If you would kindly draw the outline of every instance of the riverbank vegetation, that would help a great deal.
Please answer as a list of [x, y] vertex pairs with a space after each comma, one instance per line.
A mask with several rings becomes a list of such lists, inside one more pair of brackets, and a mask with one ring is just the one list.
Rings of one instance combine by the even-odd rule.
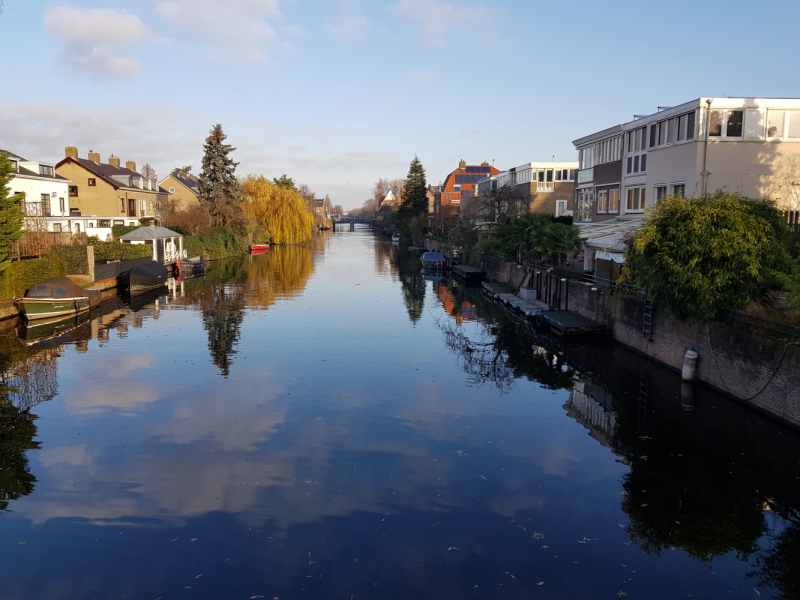
[[655, 304], [681, 320], [705, 320], [719, 318], [725, 310], [742, 310], [752, 303], [771, 303], [775, 292], [784, 290], [794, 295], [794, 302], [800, 301], [800, 265], [797, 253], [798, 233], [787, 227], [786, 219], [772, 201], [752, 199], [729, 193], [721, 193], [697, 198], [674, 196], [663, 198], [648, 214], [641, 230], [629, 242], [621, 281], [644, 287]]
[[250, 175], [241, 180], [243, 199], [243, 210], [246, 217], [251, 221], [268, 232], [268, 236], [275, 244], [294, 244], [310, 240], [314, 220], [300, 193], [292, 187], [284, 186], [271, 182], [263, 176]]

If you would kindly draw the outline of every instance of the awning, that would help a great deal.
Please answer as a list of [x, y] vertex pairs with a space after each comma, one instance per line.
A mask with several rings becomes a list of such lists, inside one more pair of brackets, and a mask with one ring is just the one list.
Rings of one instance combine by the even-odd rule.
[[620, 253], [625, 251], [624, 240], [629, 234], [634, 233], [642, 227], [644, 220], [644, 215], [627, 215], [604, 221], [595, 223], [577, 224], [581, 237], [585, 239], [584, 245], [588, 248], [593, 248]]

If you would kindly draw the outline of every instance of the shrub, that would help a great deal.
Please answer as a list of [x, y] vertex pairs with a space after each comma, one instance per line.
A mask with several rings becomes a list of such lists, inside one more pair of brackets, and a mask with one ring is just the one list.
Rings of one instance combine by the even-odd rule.
[[164, 225], [169, 228], [184, 235], [202, 235], [211, 232], [212, 219], [206, 210], [201, 206], [195, 206], [178, 213], [173, 213], [167, 216], [164, 221]]
[[681, 320], [701, 320], [718, 318], [724, 310], [740, 310], [753, 300], [761, 297], [778, 282], [778, 272], [786, 269], [788, 260], [783, 241], [785, 223], [776, 218], [777, 212], [772, 201], [758, 201], [731, 194], [716, 194], [697, 199], [678, 196], [664, 198], [651, 210], [627, 251], [622, 281], [645, 287], [655, 303]]
[[248, 242], [245, 235], [236, 235], [227, 228], [218, 227], [212, 229], [210, 233], [198, 236], [193, 235], [184, 237], [183, 244], [188, 256], [204, 255], [213, 260], [241, 255], [248, 251]]
[[49, 255], [63, 258], [66, 264], [67, 273], [73, 275], [87, 275], [89, 271], [88, 259], [86, 246], [61, 246], [57, 245], [51, 247]]
[[114, 260], [123, 260], [147, 257], [152, 257], [152, 246], [144, 244], [127, 244], [119, 242], [96, 242], [94, 245], [94, 255], [95, 261]]
[[67, 263], [63, 257], [50, 255], [45, 257], [13, 262], [0, 276], [0, 300], [10, 300], [16, 297], [21, 297], [33, 285], [49, 278], [67, 276]]
[[118, 240], [121, 236], [136, 230], [140, 227], [139, 225], [135, 226], [126, 226], [118, 225], [112, 227], [112, 233], [114, 240]]

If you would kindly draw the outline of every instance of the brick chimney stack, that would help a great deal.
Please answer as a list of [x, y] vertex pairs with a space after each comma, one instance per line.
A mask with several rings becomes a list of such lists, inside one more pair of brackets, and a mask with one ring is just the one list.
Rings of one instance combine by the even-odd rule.
[[88, 160], [89, 160], [96, 163], [96, 164], [100, 164], [100, 155], [101, 154], [90, 151], [88, 154]]
[[65, 156], [66, 158], [70, 158], [77, 159], [78, 157], [78, 148], [76, 147], [66, 147], [65, 150]]
[[465, 169], [466, 167], [466, 162], [462, 159], [459, 164], [459, 168], [461, 169]]
[[114, 166], [118, 168], [120, 167], [120, 160], [119, 158], [112, 155], [110, 156], [108, 160], [108, 164]]
[[135, 172], [136, 170], [136, 163], [133, 161], [127, 161], [126, 164], [126, 168], [130, 170]]

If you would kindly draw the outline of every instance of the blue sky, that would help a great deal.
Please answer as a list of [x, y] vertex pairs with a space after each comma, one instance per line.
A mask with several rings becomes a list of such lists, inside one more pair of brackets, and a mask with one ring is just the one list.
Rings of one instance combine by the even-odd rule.
[[372, 0], [3, 0], [0, 31], [5, 46], [4, 82], [0, 89], [0, 146], [32, 159], [59, 160], [66, 145], [77, 145], [82, 157], [90, 150], [155, 166], [161, 177], [177, 165], [190, 164], [199, 169], [203, 140], [214, 123], [221, 123], [236, 151], [240, 173], [262, 173], [271, 177], [285, 173], [348, 208], [362, 205], [377, 177], [404, 177], [415, 153], [421, 158], [431, 183], [440, 183], [462, 157], [470, 163], [495, 160], [499, 169], [539, 160], [576, 160], [571, 140], [640, 115], [701, 96], [800, 97], [800, 64], [793, 28], [800, 16], [798, 1], [678, 0], [668, 3], [569, 0], [560, 3], [524, 1]]

